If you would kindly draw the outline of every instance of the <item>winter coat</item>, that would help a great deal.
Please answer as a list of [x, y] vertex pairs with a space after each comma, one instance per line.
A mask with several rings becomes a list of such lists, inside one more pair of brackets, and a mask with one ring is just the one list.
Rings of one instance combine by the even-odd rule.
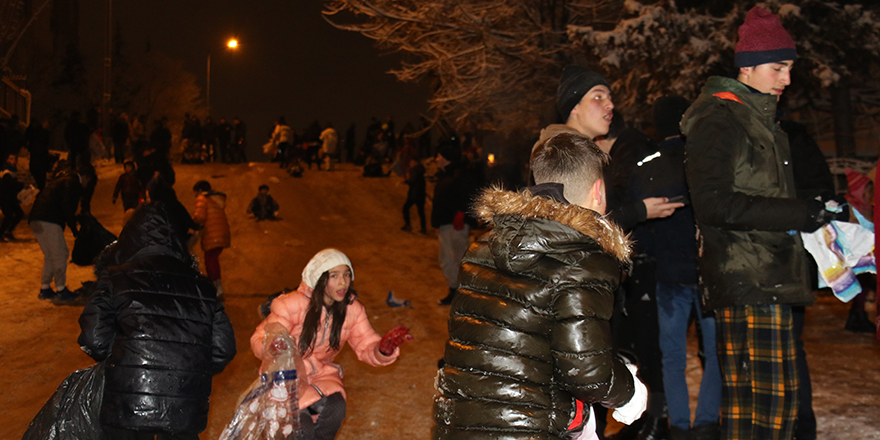
[[[389, 356], [382, 355], [377, 348], [382, 336], [375, 332], [370, 324], [363, 305], [355, 299], [348, 307], [340, 336], [340, 350], [333, 350], [329, 343], [330, 324], [327, 318], [326, 308], [322, 308], [322, 314], [312, 351], [303, 358], [309, 386], [299, 399], [299, 409], [307, 408], [324, 396], [328, 396], [338, 392], [345, 396], [343, 385], [343, 368], [332, 362], [346, 343], [353, 349], [358, 359], [373, 366], [383, 366], [393, 363], [399, 355], [399, 347]], [[303, 283], [298, 291], [290, 292], [277, 297], [271, 304], [271, 313], [257, 328], [250, 341], [253, 354], [261, 359], [266, 325], [274, 321], [283, 325], [298, 345], [304, 319], [310, 304], [312, 291]]]
[[803, 228], [808, 218], [808, 201], [796, 199], [789, 147], [786, 135], [775, 121], [777, 96], [754, 93], [745, 85], [734, 79], [712, 76], [704, 86], [699, 97], [684, 115], [681, 124], [683, 134], [687, 135], [686, 156], [686, 171], [692, 204], [700, 235], [699, 262], [703, 288], [703, 302], [708, 309], [715, 309], [740, 305], [781, 304], [804, 305], [813, 303], [815, 299], [808, 285], [807, 258], [800, 236], [795, 232]]
[[24, 190], [24, 184], [18, 180], [18, 176], [17, 169], [10, 167], [7, 165], [0, 169], [0, 209], [4, 210], [16, 207], [20, 204], [17, 197], [20, 191]]
[[185, 247], [172, 227], [162, 204], [151, 203], [138, 209], [122, 231], [118, 241], [99, 258], [98, 279], [94, 295], [78, 320], [82, 331], [78, 341], [84, 351], [97, 361], [106, 360], [105, 386], [100, 420], [106, 425], [133, 430], [196, 434], [206, 429], [213, 374], [220, 373], [236, 353], [233, 329], [222, 303], [217, 301], [213, 283], [199, 273]]
[[220, 192], [213, 191], [200, 193], [197, 197], [195, 212], [192, 219], [197, 223], [204, 226], [204, 231], [201, 240], [201, 246], [204, 251], [220, 248], [229, 248], [231, 239], [229, 224], [225, 213], [226, 195]]
[[279, 209], [279, 206], [272, 196], [267, 193], [264, 198], [260, 195], [253, 198], [247, 209], [247, 213], [253, 213], [257, 219], [266, 219], [274, 216]]
[[36, 198], [29, 214], [28, 221], [40, 221], [58, 224], [64, 229], [65, 225], [69, 226], [75, 234], [77, 230], [75, 216], [83, 192], [83, 188], [76, 173], [64, 172], [47, 184], [46, 188], [39, 193]]
[[629, 263], [629, 243], [618, 226], [594, 212], [565, 202], [560, 184], [542, 184], [520, 193], [491, 189], [485, 191], [474, 207], [481, 219], [494, 225], [494, 229], [472, 244], [461, 262], [459, 293], [453, 301], [449, 319], [449, 338], [445, 350], [445, 364], [436, 381], [440, 394], [434, 402], [435, 439], [556, 439], [566, 434], [575, 416], [575, 399], [612, 408], [626, 404], [634, 395], [633, 378], [621, 360], [613, 356], [610, 325], [615, 292], [623, 270]]
[[[689, 203], [679, 208], [669, 217], [651, 219], [635, 227], [632, 234], [638, 249], [653, 258], [655, 268], [654, 277], [655, 281], [675, 284], [694, 285], [698, 284], [696, 230], [693, 209]], [[633, 176], [630, 192], [632, 199], [641, 200], [648, 197], [667, 197], [684, 196], [689, 201], [689, 196], [684, 167], [684, 154], [685, 142], [680, 136], [660, 142], [657, 150], [641, 158], [642, 166], [637, 166]]]
[[407, 201], [418, 202], [424, 203], [426, 195], [425, 167], [420, 163], [418, 163], [407, 171], [407, 178], [405, 182], [408, 186]]
[[135, 201], [139, 200], [142, 190], [140, 182], [135, 173], [130, 173], [124, 172], [119, 178], [115, 187], [113, 195], [114, 202], [121, 193], [121, 195], [123, 200]]
[[284, 143], [293, 144], [293, 132], [291, 128], [287, 125], [277, 124], [272, 134], [271, 139], [276, 145]]
[[437, 180], [433, 193], [431, 217], [431, 227], [438, 228], [445, 225], [452, 224], [458, 212], [470, 213], [471, 199], [477, 191], [477, 184], [460, 163], [450, 163], [444, 168], [439, 170], [435, 176]]

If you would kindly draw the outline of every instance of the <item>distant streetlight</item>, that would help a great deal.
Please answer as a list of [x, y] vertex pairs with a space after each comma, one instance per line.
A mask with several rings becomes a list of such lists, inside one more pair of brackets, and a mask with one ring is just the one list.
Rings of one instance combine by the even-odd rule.
[[[210, 50], [207, 55], [206, 82], [206, 112], [209, 117], [211, 113], [210, 98], [210, 88], [211, 66], [211, 55]], [[228, 40], [227, 44], [227, 48], [233, 50], [237, 49], [238, 45], [237, 39], [233, 38]]]

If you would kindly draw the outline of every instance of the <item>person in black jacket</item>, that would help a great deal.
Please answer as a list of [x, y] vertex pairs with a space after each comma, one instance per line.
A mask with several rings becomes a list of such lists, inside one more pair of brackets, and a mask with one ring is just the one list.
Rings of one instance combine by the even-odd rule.
[[[44, 262], [41, 279], [40, 299], [52, 299], [56, 297], [65, 302], [77, 297], [66, 286], [66, 272], [69, 250], [64, 235], [64, 226], [69, 226], [75, 238], [78, 233], [75, 216], [84, 187], [89, 184], [89, 176], [64, 169], [37, 195], [28, 217], [28, 221], [44, 255]], [[52, 290], [51, 284], [54, 279], [56, 290]]]
[[14, 153], [9, 153], [5, 162], [0, 170], [0, 211], [2, 211], [4, 217], [2, 223], [0, 223], [0, 241], [15, 240], [13, 233], [15, 228], [23, 217], [24, 213], [17, 198], [18, 194], [25, 186], [19, 181], [17, 174], [17, 155]]
[[89, 142], [92, 131], [87, 124], [81, 121], [81, 114], [77, 111], [73, 111], [65, 128], [64, 136], [69, 152], [67, 160], [71, 169], [76, 169], [80, 163], [86, 163], [90, 162]]
[[416, 207], [420, 222], [420, 232], [423, 234], [427, 233], [426, 226], [426, 221], [424, 209], [426, 194], [425, 168], [417, 158], [411, 158], [409, 162], [409, 167], [405, 174], [405, 182], [408, 186], [407, 198], [403, 207], [403, 217], [405, 224], [401, 229], [405, 231], [411, 231], [410, 210], [414, 204]]
[[447, 296], [439, 301], [439, 305], [450, 305], [457, 291], [458, 283], [459, 264], [470, 243], [470, 226], [465, 220], [466, 212], [469, 212], [470, 194], [471, 190], [468, 186], [463, 168], [460, 163], [461, 154], [459, 148], [453, 144], [448, 144], [440, 148], [436, 160], [439, 169], [435, 176], [437, 180], [434, 188], [431, 217], [431, 226], [436, 229], [439, 241], [439, 263], [449, 288]]
[[41, 123], [38, 119], [32, 117], [31, 123], [28, 127], [25, 133], [26, 144], [30, 155], [29, 170], [35, 181], [37, 187], [41, 190], [45, 189], [47, 172], [51, 169], [49, 149], [50, 137], [49, 124], [48, 120]]
[[86, 353], [97, 361], [106, 361], [104, 393], [100, 421], [110, 439], [154, 438], [177, 440], [198, 440], [198, 434], [206, 428], [213, 375], [220, 373], [234, 357], [236, 349], [233, 329], [222, 303], [218, 302], [213, 283], [199, 274], [187, 249], [162, 203], [147, 203], [136, 211], [119, 236], [119, 240], [102, 254], [96, 266], [97, 283], [95, 293], [78, 320], [82, 331], [77, 341]]
[[602, 169], [609, 159], [591, 140], [578, 134], [564, 133], [550, 138], [532, 152], [531, 167], [537, 185], [518, 193], [497, 189], [486, 190], [474, 205], [478, 216], [495, 227], [470, 247], [461, 263], [460, 290], [452, 302], [449, 318], [449, 340], [445, 347], [444, 365], [437, 377], [438, 396], [434, 407], [434, 440], [551, 439], [595, 436], [596, 419], [590, 407], [594, 404], [616, 409], [614, 417], [624, 424], [639, 418], [646, 405], [647, 389], [635, 376], [636, 368], [613, 355], [609, 321], [612, 312], [614, 291], [629, 264], [630, 244], [621, 229], [603, 216], [606, 204]]

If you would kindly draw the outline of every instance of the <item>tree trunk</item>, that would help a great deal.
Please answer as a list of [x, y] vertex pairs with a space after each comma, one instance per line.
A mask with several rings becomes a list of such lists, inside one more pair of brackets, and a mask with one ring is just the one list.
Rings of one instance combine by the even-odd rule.
[[841, 79], [838, 84], [830, 89], [832, 95], [831, 100], [831, 105], [834, 131], [834, 135], [837, 157], [856, 157], [856, 149], [854, 131], [853, 118], [849, 83], [847, 79]]

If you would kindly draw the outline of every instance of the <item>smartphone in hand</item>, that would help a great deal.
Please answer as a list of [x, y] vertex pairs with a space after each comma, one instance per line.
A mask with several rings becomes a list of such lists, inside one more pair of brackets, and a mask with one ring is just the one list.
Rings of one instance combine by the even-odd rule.
[[690, 202], [687, 199], [684, 195], [677, 195], [679, 196], [669, 197], [667, 203], [682, 203], [686, 205]]

